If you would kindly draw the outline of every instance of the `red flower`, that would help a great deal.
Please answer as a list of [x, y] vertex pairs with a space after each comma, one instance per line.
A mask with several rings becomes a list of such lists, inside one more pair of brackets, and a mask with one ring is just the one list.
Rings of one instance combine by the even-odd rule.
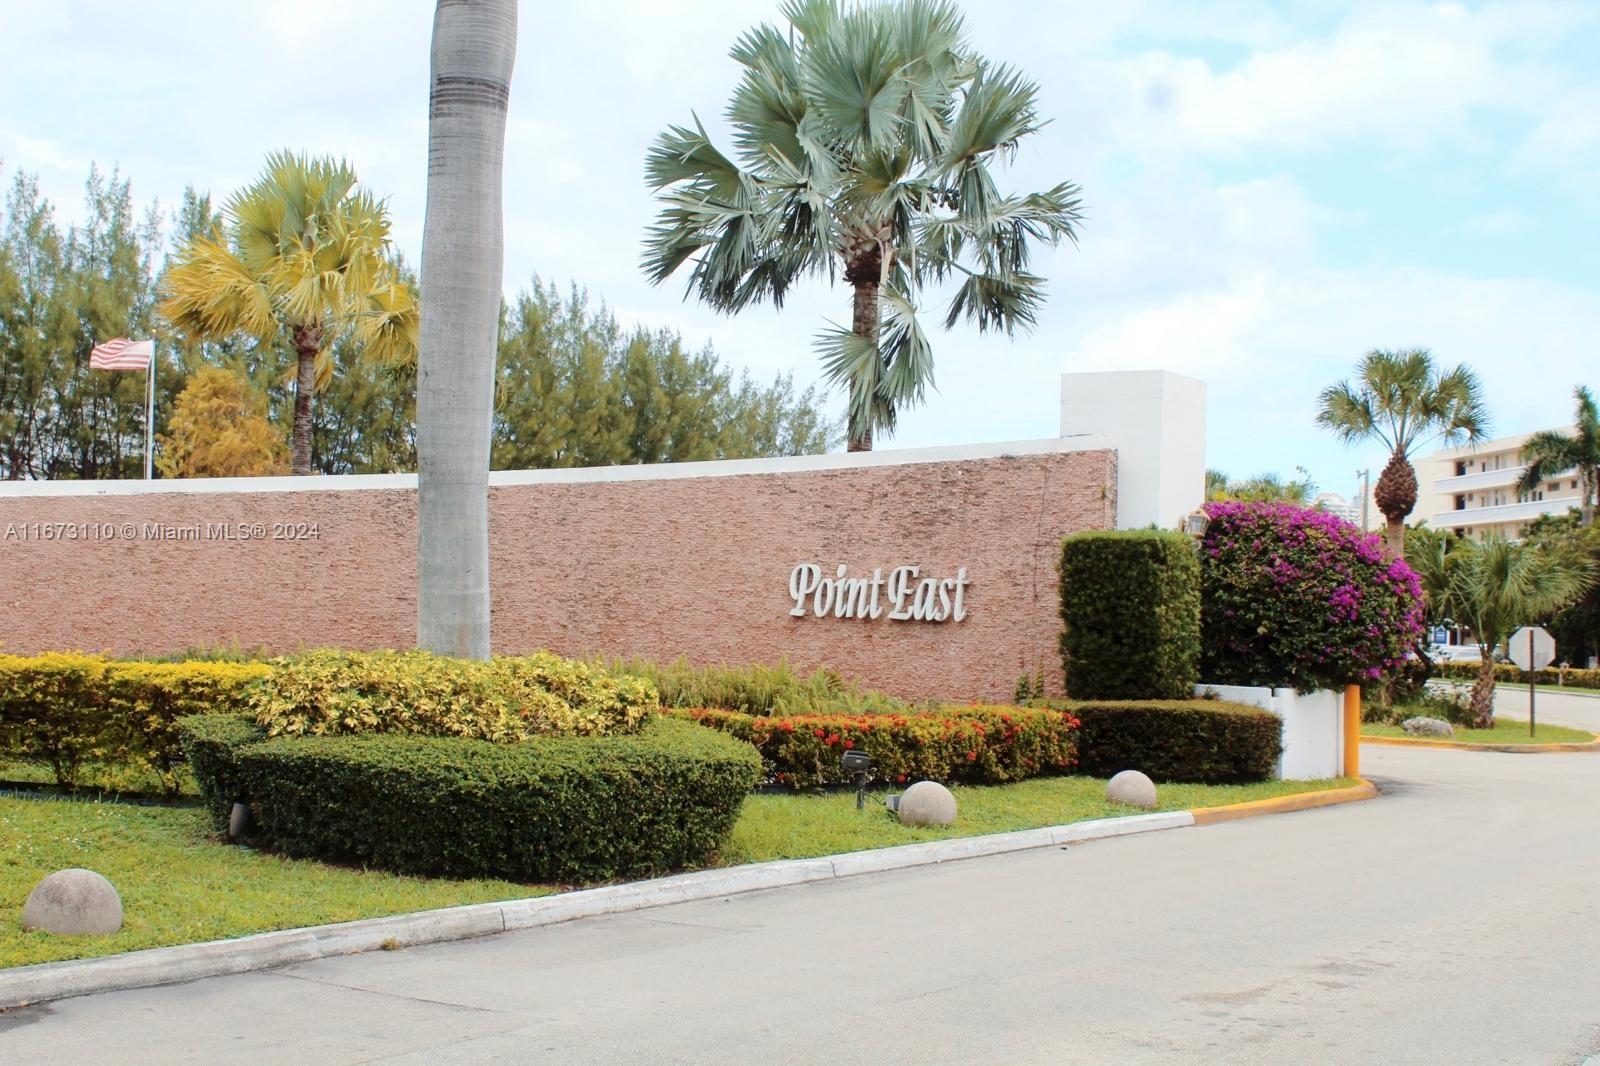
[[825, 742], [826, 745], [831, 747], [837, 745], [840, 740], [839, 734], [831, 734], [826, 737]]
[[904, 773], [896, 775], [895, 779], [896, 783], [904, 783], [906, 780], [906, 776]]
[[978, 757], [977, 751], [969, 751], [967, 754], [967, 759], [969, 762], [976, 761]]
[[854, 744], [853, 740], [847, 739], [843, 742], [843, 747], [847, 750], [853, 749], [855, 745]]
[[821, 728], [817, 728], [813, 731], [818, 738], [823, 738], [827, 735], [825, 729]]

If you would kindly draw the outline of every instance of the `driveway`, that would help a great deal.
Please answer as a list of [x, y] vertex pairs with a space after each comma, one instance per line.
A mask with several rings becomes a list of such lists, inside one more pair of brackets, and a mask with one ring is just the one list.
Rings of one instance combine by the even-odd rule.
[[1514, 756], [1368, 746], [1363, 763], [1387, 794], [1359, 804], [687, 904], [469, 942], [325, 960], [271, 972], [77, 999], [0, 1015], [0, 1062], [23, 1063], [746, 1063], [1578, 1063], [1600, 1048], [1600, 852], [1594, 829], [1600, 755]]

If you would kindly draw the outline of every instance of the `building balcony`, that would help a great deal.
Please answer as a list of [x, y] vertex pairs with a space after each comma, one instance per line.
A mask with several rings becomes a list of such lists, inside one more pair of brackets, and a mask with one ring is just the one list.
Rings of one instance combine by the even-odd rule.
[[1436, 529], [1446, 529], [1531, 521], [1545, 514], [1564, 514], [1578, 502], [1574, 499], [1561, 498], [1504, 504], [1497, 506], [1471, 507], [1462, 509], [1438, 511], [1429, 517], [1429, 525]]
[[1514, 487], [1527, 467], [1523, 463], [1496, 470], [1481, 471], [1434, 480], [1433, 491], [1441, 495], [1451, 495], [1487, 489]]

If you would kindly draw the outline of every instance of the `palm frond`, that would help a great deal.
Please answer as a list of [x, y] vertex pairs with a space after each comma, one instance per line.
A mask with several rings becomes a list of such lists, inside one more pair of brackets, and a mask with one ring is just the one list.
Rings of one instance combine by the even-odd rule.
[[981, 332], [1000, 330], [1012, 336], [1018, 327], [1030, 330], [1036, 323], [1037, 310], [1043, 303], [1043, 278], [1021, 271], [1005, 273], [970, 273], [952, 299], [944, 322], [947, 329], [964, 317], [973, 321]]

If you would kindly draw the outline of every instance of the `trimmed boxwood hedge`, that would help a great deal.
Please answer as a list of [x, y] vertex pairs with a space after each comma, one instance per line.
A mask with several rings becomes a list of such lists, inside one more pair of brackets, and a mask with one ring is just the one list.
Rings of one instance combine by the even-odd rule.
[[1161, 702], [1055, 703], [1080, 719], [1078, 772], [1097, 777], [1109, 777], [1125, 769], [1138, 769], [1157, 781], [1226, 784], [1264, 780], [1273, 776], [1282, 748], [1280, 718], [1269, 712], [1239, 704], [1210, 700]]
[[1060, 641], [1067, 694], [1074, 699], [1182, 699], [1191, 695], [1198, 679], [1201, 645], [1200, 567], [1194, 546], [1186, 536], [1171, 532], [1142, 530], [1114, 532], [1097, 531], [1072, 535], [1063, 540], [1060, 573], [1061, 616], [1064, 626]]
[[216, 824], [223, 830], [233, 802], [244, 798], [254, 813], [256, 841], [286, 854], [370, 865], [403, 873], [576, 882], [647, 876], [701, 862], [723, 844], [760, 772], [760, 760], [750, 746], [688, 723], [655, 718], [639, 733], [609, 737], [536, 737], [511, 745], [469, 739], [396, 735], [264, 738], [262, 730], [235, 716], [205, 715], [180, 721], [188, 758]]

